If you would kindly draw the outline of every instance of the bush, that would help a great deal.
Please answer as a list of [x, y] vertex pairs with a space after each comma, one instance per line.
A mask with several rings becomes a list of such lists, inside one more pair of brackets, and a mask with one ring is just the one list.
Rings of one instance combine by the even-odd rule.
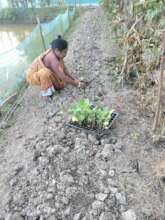
[[36, 23], [36, 19], [35, 14], [40, 18], [41, 22], [44, 21], [50, 20], [56, 16], [60, 13], [63, 13], [66, 9], [66, 7], [65, 6], [61, 7], [51, 7], [35, 8], [35, 11], [30, 8], [9, 8], [1, 9], [0, 12], [0, 21], [11, 21], [11, 23], [14, 21], [16, 21], [20, 23]]
[[0, 20], [10, 20], [15, 21], [17, 16], [15, 9], [11, 8], [4, 8], [6, 9], [1, 9], [0, 12]]

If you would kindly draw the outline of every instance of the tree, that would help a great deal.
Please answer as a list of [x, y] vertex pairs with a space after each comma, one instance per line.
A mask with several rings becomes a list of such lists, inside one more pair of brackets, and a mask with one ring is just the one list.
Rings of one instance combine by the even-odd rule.
[[15, 8], [24, 7], [22, 8], [27, 8], [28, 6], [28, 0], [8, 0], [8, 3], [9, 7]]

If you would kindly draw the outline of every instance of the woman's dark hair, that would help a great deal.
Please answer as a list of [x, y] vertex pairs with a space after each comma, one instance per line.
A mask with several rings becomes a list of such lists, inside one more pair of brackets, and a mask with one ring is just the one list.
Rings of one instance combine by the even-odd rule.
[[61, 51], [68, 48], [68, 42], [65, 40], [59, 35], [57, 38], [58, 39], [53, 40], [51, 43], [51, 48], [54, 49], [59, 49], [57, 50]]

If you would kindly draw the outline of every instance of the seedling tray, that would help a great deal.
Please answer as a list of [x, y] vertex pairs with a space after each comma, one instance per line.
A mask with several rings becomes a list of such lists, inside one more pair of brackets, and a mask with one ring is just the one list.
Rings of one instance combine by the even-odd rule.
[[87, 133], [91, 133], [97, 136], [97, 137], [101, 137], [110, 133], [110, 128], [111, 130], [112, 126], [117, 118], [118, 117], [118, 113], [117, 112], [113, 112], [111, 116], [111, 121], [110, 119], [108, 128], [104, 129], [92, 129], [88, 127], [78, 125], [77, 123], [69, 122], [67, 125], [70, 127], [77, 129], [82, 130]]

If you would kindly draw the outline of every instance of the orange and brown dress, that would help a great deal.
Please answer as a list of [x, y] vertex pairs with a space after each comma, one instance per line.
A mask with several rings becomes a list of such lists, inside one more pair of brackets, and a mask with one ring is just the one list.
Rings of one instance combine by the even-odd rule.
[[[40, 86], [42, 96], [51, 96], [55, 91], [55, 89], [61, 89], [65, 87], [65, 83], [64, 80], [60, 79], [60, 77], [55, 73], [57, 72], [52, 71], [50, 68], [46, 67], [45, 63], [43, 61], [44, 57], [50, 52], [50, 49], [49, 49], [34, 60], [34, 61], [27, 71], [27, 75], [26, 76], [27, 82], [32, 85]], [[59, 63], [59, 68], [64, 71], [64, 64], [63, 60], [60, 60]]]

